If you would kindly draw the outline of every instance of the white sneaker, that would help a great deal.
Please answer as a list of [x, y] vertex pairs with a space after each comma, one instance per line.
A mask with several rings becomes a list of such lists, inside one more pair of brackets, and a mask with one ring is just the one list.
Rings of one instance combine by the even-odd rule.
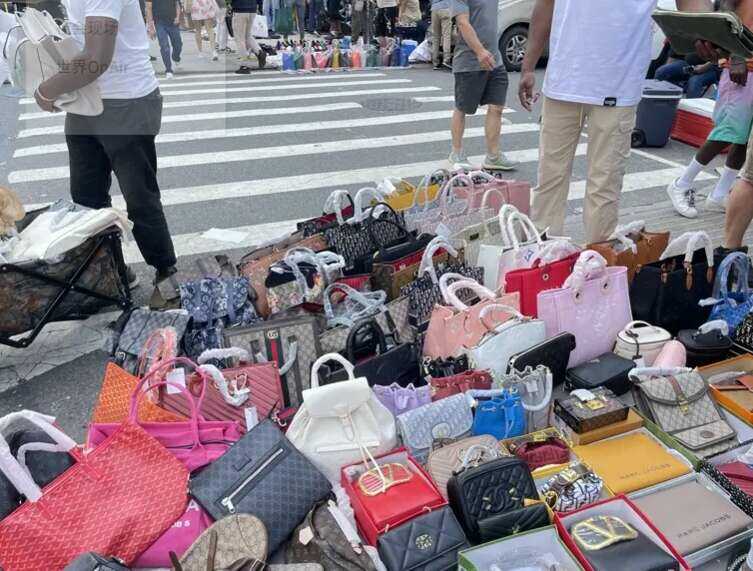
[[711, 192], [707, 197], [705, 203], [705, 210], [713, 212], [725, 213], [728, 201], [728, 197], [726, 196], [720, 200], [713, 198]]
[[175, 75], [171, 72], [166, 72], [165, 77], [165, 79], [172, 79], [174, 76]]
[[470, 170], [472, 167], [467, 156], [466, 156], [464, 152], [457, 153], [453, 151], [448, 157], [448, 161], [450, 165], [453, 170], [458, 170], [463, 169]]
[[677, 180], [673, 180], [667, 187], [666, 192], [672, 202], [673, 206], [677, 213], [686, 218], [695, 218], [699, 215], [695, 206], [695, 192], [693, 188], [684, 189], [677, 186]]

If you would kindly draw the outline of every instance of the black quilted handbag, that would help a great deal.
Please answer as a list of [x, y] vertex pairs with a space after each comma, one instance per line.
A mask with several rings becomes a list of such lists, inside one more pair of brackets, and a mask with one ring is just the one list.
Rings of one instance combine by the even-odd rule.
[[546, 523], [541, 523], [539, 518], [530, 516], [524, 505], [526, 499], [538, 500], [539, 496], [529, 468], [524, 461], [516, 457], [504, 457], [473, 467], [468, 466], [467, 460], [473, 457], [473, 446], [467, 452], [463, 463], [464, 467], [448, 481], [448, 496], [450, 504], [469, 540], [474, 543], [486, 541], [488, 537], [503, 528], [516, 532], [531, 529], [528, 525], [538, 526], [548, 524], [548, 517]]
[[331, 492], [331, 484], [319, 470], [291, 444], [271, 421], [264, 421], [248, 432], [222, 456], [191, 479], [189, 485], [189, 492], [215, 520], [236, 513], [246, 513], [256, 515], [266, 525], [270, 552], [276, 550], [306, 516], [315, 503], [319, 502]]
[[467, 540], [450, 507], [444, 507], [417, 517], [406, 523], [380, 536], [378, 543], [379, 554], [388, 571], [449, 571], [457, 568], [458, 552], [469, 547]]

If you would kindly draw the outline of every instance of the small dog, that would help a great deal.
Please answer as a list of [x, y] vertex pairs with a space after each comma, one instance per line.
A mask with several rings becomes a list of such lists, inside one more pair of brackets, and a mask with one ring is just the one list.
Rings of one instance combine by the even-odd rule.
[[15, 227], [15, 223], [23, 219], [25, 215], [25, 209], [15, 193], [9, 189], [0, 186], [0, 236], [11, 234]]

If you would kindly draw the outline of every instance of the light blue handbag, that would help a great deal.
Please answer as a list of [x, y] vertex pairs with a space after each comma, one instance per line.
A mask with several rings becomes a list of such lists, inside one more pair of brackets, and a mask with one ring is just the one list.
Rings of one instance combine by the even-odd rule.
[[476, 411], [472, 429], [472, 434], [476, 436], [485, 434], [493, 436], [499, 440], [522, 435], [526, 433], [526, 417], [521, 398], [517, 390], [507, 390], [489, 391], [500, 395], [486, 401], [479, 401]]
[[[726, 256], [719, 266], [713, 292], [714, 303], [709, 320], [724, 320], [729, 326], [731, 335], [735, 330], [753, 308], [753, 291], [748, 284], [748, 280], [751, 266], [750, 260], [744, 253], [736, 252]], [[733, 269], [735, 270], [735, 280], [731, 288], [729, 288], [730, 274]]]

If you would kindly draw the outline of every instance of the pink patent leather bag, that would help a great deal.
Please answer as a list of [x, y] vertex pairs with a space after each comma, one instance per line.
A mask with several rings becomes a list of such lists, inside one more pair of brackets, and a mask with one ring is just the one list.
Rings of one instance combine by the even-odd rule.
[[576, 349], [571, 352], [568, 368], [579, 365], [612, 351], [618, 334], [632, 319], [626, 267], [607, 267], [605, 259], [595, 251], [587, 250], [580, 255], [572, 273], [561, 288], [541, 292], [538, 296], [538, 316], [545, 322], [547, 339], [567, 331], [576, 336]]
[[662, 368], [670, 368], [685, 367], [687, 358], [685, 346], [677, 340], [671, 340], [666, 343], [652, 364], [653, 367]]
[[[183, 358], [177, 358], [162, 363], [147, 374], [140, 382], [132, 394], [129, 421], [138, 424], [173, 454], [190, 472], [208, 465], [225, 453], [230, 446], [242, 437], [242, 429], [237, 421], [206, 421], [198, 412], [206, 390], [206, 383], [211, 382], [205, 373], [190, 360]], [[169, 553], [183, 554], [205, 529], [211, 525], [212, 519], [201, 507], [191, 502], [182, 516], [134, 562], [134, 568], [171, 568]], [[138, 404], [148, 391], [169, 385], [177, 389], [188, 399], [191, 415], [187, 422], [139, 422], [137, 418]], [[195, 400], [189, 391], [179, 384], [171, 381], [154, 382], [155, 379], [162, 379], [176, 364], [195, 368], [204, 383], [199, 397]], [[87, 440], [87, 448], [95, 448], [118, 428], [120, 424], [91, 423], [89, 428]]]
[[[440, 278], [440, 289], [447, 305], [436, 304], [432, 312], [424, 341], [423, 355], [432, 359], [445, 358], [461, 355], [463, 348], [477, 345], [488, 331], [480, 317], [481, 312], [489, 305], [506, 305], [519, 309], [519, 293], [504, 294], [500, 292], [493, 292], [476, 282], [468, 279], [459, 274], [447, 273]], [[479, 296], [480, 302], [469, 306], [460, 301], [455, 292], [462, 289], [471, 289]], [[497, 317], [502, 321], [510, 317], [507, 313]], [[455, 283], [448, 286], [449, 279], [458, 279]]]

